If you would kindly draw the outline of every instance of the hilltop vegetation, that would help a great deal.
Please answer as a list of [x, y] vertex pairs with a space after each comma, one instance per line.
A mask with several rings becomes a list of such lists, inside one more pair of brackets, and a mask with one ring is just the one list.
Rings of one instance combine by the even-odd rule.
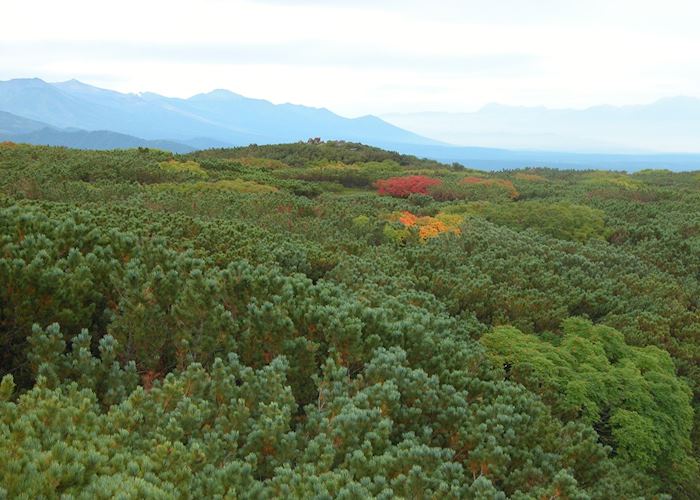
[[532, 169], [486, 173], [341, 141], [198, 151], [184, 156], [147, 149], [101, 152], [0, 143], [0, 453], [0, 496], [122, 498], [404, 497], [409, 498], [698, 498], [700, 375], [700, 174], [657, 170], [634, 173]]

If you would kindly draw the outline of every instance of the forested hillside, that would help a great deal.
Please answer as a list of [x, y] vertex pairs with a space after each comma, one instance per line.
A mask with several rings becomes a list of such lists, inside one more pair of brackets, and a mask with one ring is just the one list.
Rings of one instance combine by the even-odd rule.
[[51, 498], [364, 498], [583, 499], [700, 499], [700, 174], [645, 170], [637, 173], [528, 169], [487, 173], [344, 142], [306, 143], [201, 151], [184, 155], [146, 149], [101, 152], [0, 143], [0, 412], [0, 497]]

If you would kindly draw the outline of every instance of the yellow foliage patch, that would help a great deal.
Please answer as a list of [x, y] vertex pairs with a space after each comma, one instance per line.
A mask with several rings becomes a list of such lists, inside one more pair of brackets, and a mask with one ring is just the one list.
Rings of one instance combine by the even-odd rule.
[[152, 185], [151, 188], [158, 190], [173, 190], [187, 193], [190, 192], [227, 192], [250, 193], [264, 194], [265, 193], [273, 193], [279, 191], [276, 187], [251, 181], [239, 179], [223, 180], [213, 182], [179, 183], [164, 183]]
[[464, 221], [464, 215], [446, 213], [441, 211], [436, 217], [436, 219], [442, 222], [448, 226], [455, 227], [459, 227]]
[[583, 184], [594, 186], [614, 186], [621, 187], [625, 189], [636, 190], [643, 186], [642, 182], [626, 174], [613, 172], [595, 171], [584, 174], [584, 179]]
[[235, 162], [249, 167], [255, 167], [265, 169], [270, 169], [274, 170], [286, 168], [291, 168], [287, 164], [281, 161], [273, 159], [262, 158], [252, 157], [243, 157], [235, 160]]
[[208, 177], [208, 173], [197, 162], [191, 161], [182, 162], [174, 160], [168, 160], [159, 164], [161, 169], [171, 172], [183, 172], [195, 175], [197, 177], [205, 178]]
[[460, 184], [467, 185], [499, 188], [506, 191], [511, 199], [516, 199], [519, 195], [519, 193], [512, 182], [506, 179], [493, 178], [495, 179], [473, 176], [469, 176], [461, 179]]

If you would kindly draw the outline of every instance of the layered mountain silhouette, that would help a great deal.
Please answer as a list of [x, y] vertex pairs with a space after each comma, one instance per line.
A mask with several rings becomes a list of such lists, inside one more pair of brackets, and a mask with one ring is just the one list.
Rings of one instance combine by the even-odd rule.
[[[163, 149], [178, 153], [199, 149], [292, 142], [316, 137], [357, 142], [405, 153], [487, 170], [528, 167], [585, 168], [625, 170], [633, 171], [648, 168], [666, 168], [674, 170], [700, 169], [700, 154], [660, 154], [641, 151], [662, 144], [658, 151], [700, 151], [700, 100], [689, 98], [667, 99], [649, 106], [610, 107], [602, 106], [581, 111], [489, 105], [477, 113], [467, 114], [422, 113], [410, 115], [392, 115], [387, 119], [416, 131], [412, 132], [373, 116], [347, 119], [324, 109], [288, 104], [276, 105], [264, 100], [251, 99], [226, 90], [217, 90], [185, 99], [165, 97], [154, 93], [127, 94], [95, 87], [74, 80], [50, 84], [40, 79], [16, 79], [0, 82], [0, 140], [91, 149], [108, 149], [142, 147]], [[642, 147], [629, 139], [633, 136], [646, 138]], [[472, 144], [491, 147], [453, 146], [449, 142]], [[448, 142], [439, 142], [419, 134], [434, 135]]]
[[199, 148], [264, 143], [293, 142], [314, 137], [362, 142], [378, 146], [403, 143], [433, 145], [439, 143], [387, 123], [373, 116], [350, 119], [341, 117], [327, 110], [289, 104], [276, 105], [267, 101], [247, 98], [226, 90], [218, 90], [186, 99], [171, 98], [151, 93], [127, 94], [95, 87], [73, 80], [57, 83], [48, 83], [39, 79], [16, 79], [0, 82], [0, 110], [59, 128], [76, 128], [92, 131], [106, 130], [150, 140], [166, 139]]

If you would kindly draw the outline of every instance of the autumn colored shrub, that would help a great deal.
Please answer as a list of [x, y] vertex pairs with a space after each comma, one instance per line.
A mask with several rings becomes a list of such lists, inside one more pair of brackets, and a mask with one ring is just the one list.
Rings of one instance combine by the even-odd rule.
[[374, 172], [370, 168], [365, 168], [362, 164], [350, 165], [339, 162], [317, 164], [312, 167], [296, 168], [292, 168], [280, 171], [278, 175], [284, 178], [296, 179], [311, 182], [336, 183], [346, 187], [368, 187], [372, 184]]
[[440, 212], [434, 217], [437, 219], [447, 225], [453, 227], [459, 227], [464, 221], [464, 216], [458, 214], [454, 214], [450, 213]]
[[438, 179], [420, 175], [413, 175], [415, 176], [393, 177], [388, 179], [378, 180], [375, 184], [380, 195], [387, 195], [395, 197], [406, 198], [413, 194], [429, 194], [429, 188], [443, 183]]
[[150, 189], [158, 191], [170, 190], [174, 191], [191, 193], [192, 192], [218, 192], [261, 193], [270, 193], [279, 191], [275, 187], [251, 181], [240, 179], [232, 179], [230, 180], [222, 180], [214, 182], [178, 183], [161, 183], [150, 186]]
[[406, 211], [401, 214], [401, 215], [398, 220], [404, 225], [410, 227], [415, 226], [418, 220], [418, 217], [411, 213], [407, 211]]
[[192, 161], [181, 162], [174, 160], [171, 160], [160, 163], [160, 168], [168, 172], [181, 173], [185, 173], [198, 178], [204, 178], [208, 177], [207, 172], [201, 167], [199, 163]]
[[439, 236], [441, 234], [446, 233], [459, 234], [460, 232], [458, 225], [462, 220], [457, 216], [448, 216], [444, 218], [439, 215], [437, 217], [423, 216], [417, 216], [409, 211], [405, 211], [391, 216], [389, 220], [395, 220], [402, 224], [405, 228], [417, 228], [419, 237], [422, 241]]
[[[450, 228], [443, 222], [432, 217], [424, 217], [419, 226], [419, 235], [421, 240], [425, 240], [429, 238], [433, 238], [443, 233], [450, 231]], [[457, 229], [454, 231], [459, 232], [459, 230]]]
[[278, 160], [265, 158], [248, 157], [238, 158], [234, 161], [248, 167], [252, 167], [273, 170], [286, 169], [291, 168], [287, 164], [283, 162]]
[[511, 181], [504, 179], [492, 179], [471, 176], [463, 178], [460, 182], [462, 185], [475, 186], [479, 186], [487, 188], [495, 188], [506, 192], [508, 196], [512, 199], [518, 198], [519, 194], [517, 190]]

